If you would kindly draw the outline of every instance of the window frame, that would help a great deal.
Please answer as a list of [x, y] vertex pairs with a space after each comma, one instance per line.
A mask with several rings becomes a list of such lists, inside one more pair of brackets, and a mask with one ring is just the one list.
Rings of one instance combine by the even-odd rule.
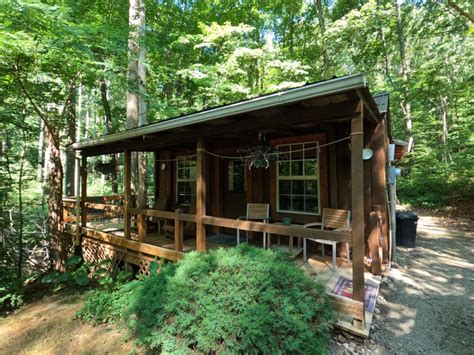
[[[195, 157], [191, 155], [183, 155], [181, 156], [177, 156], [176, 159], [176, 196], [175, 200], [177, 205], [182, 206], [189, 206], [192, 204], [190, 203], [180, 203], [179, 200], [179, 183], [181, 182], [188, 183], [192, 183], [196, 184], [196, 177], [192, 178], [179, 178], [179, 164], [180, 160], [189, 161], [194, 161], [194, 167], [195, 169], [196, 165]], [[192, 202], [194, 195], [194, 199], [196, 196], [196, 192], [192, 195], [192, 188], [191, 190], [191, 198], [190, 202]], [[194, 186], [194, 191], [196, 191], [196, 186]]]
[[[306, 159], [304, 155], [306, 151], [304, 150], [301, 160], [303, 163], [303, 175], [301, 176], [296, 175], [280, 176], [280, 159], [277, 159], [276, 164], [276, 202], [277, 208], [275, 212], [287, 214], [293, 214], [313, 216], [321, 216], [321, 198], [320, 185], [321, 181], [320, 160], [320, 141], [305, 141], [301, 142], [295, 142], [276, 145], [277, 149], [284, 147], [289, 147], [290, 151], [288, 153], [291, 153], [291, 146], [302, 145], [302, 148], [306, 150], [305, 145], [316, 144], [316, 163], [316, 168], [317, 172], [316, 175], [312, 175], [308, 176], [304, 175], [304, 163]], [[316, 180], [317, 194], [317, 205], [318, 213], [302, 211], [285, 210], [280, 208], [280, 180], [295, 181], [313, 181]], [[304, 200], [306, 195], [304, 189], [302, 194], [294, 194], [297, 195], [302, 195]], [[290, 167], [293, 160], [290, 155], [289, 160]], [[290, 200], [293, 196], [293, 193], [290, 193]], [[306, 160], [312, 160], [311, 158]]]

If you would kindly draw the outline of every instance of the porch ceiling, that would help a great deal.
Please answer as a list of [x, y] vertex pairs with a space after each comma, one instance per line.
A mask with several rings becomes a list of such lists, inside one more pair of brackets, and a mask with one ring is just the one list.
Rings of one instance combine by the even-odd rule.
[[221, 140], [238, 141], [248, 137], [248, 133], [262, 130], [274, 136], [306, 133], [319, 127], [349, 121], [357, 112], [358, 101], [363, 100], [365, 109], [364, 116], [369, 122], [375, 123], [379, 121], [381, 115], [366, 85], [364, 77], [359, 74], [330, 80], [252, 99], [189, 115], [163, 121], [135, 129], [96, 138], [82, 142], [74, 143], [73, 148], [81, 151], [83, 156], [90, 156], [120, 152], [126, 149], [141, 151], [155, 151], [164, 147], [171, 148], [178, 145], [180, 149], [194, 149], [197, 136], [205, 137], [208, 142]]

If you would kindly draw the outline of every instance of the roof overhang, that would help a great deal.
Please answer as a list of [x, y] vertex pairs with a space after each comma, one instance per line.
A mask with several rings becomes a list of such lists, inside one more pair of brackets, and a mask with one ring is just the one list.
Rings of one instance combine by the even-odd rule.
[[310, 84], [300, 87], [258, 97], [235, 103], [207, 110], [162, 121], [144, 126], [75, 143], [71, 146], [76, 150], [89, 150], [92, 148], [116, 143], [182, 127], [205, 123], [216, 119], [239, 115], [251, 112], [284, 105], [328, 95], [351, 91], [356, 91], [358, 95], [364, 103], [370, 113], [371, 119], [375, 122], [379, 121], [380, 115], [377, 106], [367, 87], [366, 78], [361, 74], [356, 74]]

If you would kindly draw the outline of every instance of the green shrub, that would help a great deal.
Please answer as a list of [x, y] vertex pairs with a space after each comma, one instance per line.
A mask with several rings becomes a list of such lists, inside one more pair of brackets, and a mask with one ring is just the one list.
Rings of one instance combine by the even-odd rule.
[[[191, 253], [178, 263], [168, 263], [162, 268], [161, 272], [136, 283], [130, 299], [130, 304], [126, 325], [138, 344], [150, 350], [174, 353], [196, 352], [207, 353], [324, 353], [329, 335], [328, 323], [331, 317], [331, 309], [324, 287], [308, 278], [283, 254], [242, 245], [237, 248], [213, 250], [207, 253]], [[106, 303], [114, 303], [114, 295]]]

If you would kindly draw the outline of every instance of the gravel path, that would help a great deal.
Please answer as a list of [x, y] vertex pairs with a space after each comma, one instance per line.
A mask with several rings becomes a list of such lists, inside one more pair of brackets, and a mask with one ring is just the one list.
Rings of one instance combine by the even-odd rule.
[[397, 259], [398, 267], [391, 270], [382, 285], [377, 305], [377, 311], [369, 340], [362, 342], [347, 335], [337, 335], [332, 343], [332, 353], [398, 354], [474, 354], [474, 233], [472, 233], [472, 221], [466, 221], [421, 215], [418, 224], [417, 244], [415, 249], [398, 248]]

